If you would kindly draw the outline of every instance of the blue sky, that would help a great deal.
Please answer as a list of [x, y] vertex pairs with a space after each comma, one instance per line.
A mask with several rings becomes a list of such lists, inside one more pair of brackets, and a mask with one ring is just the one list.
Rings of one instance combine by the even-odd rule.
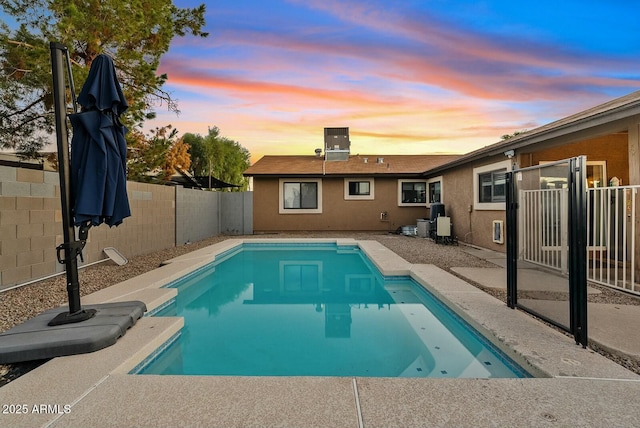
[[[251, 151], [253, 161], [266, 154], [311, 154], [322, 145], [324, 127], [349, 126], [353, 152], [363, 154], [464, 153], [498, 141], [503, 134], [533, 128], [640, 89], [640, 4], [631, 0], [495, 1], [412, 0], [218, 0], [207, 2], [207, 29], [211, 36], [203, 40], [190, 37], [175, 39], [169, 52], [163, 57], [159, 71], [170, 76], [165, 88], [178, 100], [181, 115], [167, 112], [165, 106], [157, 106], [158, 119], [147, 124], [146, 130], [171, 123], [181, 134], [188, 132], [206, 134], [209, 127], [218, 126], [224, 135], [237, 141]], [[202, 2], [179, 0], [174, 3], [180, 7], [195, 6]]]

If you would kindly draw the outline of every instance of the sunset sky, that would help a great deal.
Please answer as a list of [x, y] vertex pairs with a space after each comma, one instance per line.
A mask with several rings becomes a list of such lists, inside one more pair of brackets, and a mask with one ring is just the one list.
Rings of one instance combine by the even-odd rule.
[[[239, 142], [250, 151], [254, 162], [266, 154], [313, 154], [315, 148], [322, 147], [324, 127], [349, 127], [352, 153], [393, 154], [464, 153], [498, 141], [503, 134], [533, 128], [640, 89], [640, 5], [630, 0], [497, 1], [411, 0], [218, 0], [207, 2], [207, 39], [196, 39], [192, 37], [176, 39], [162, 61], [159, 71], [170, 76], [165, 88], [178, 100], [181, 115], [170, 114], [163, 105], [157, 108], [158, 118], [146, 128], [171, 124], [182, 134], [188, 132], [205, 135], [209, 127], [218, 126], [223, 135]], [[180, 0], [174, 2], [178, 7], [191, 7], [203, 2]]]

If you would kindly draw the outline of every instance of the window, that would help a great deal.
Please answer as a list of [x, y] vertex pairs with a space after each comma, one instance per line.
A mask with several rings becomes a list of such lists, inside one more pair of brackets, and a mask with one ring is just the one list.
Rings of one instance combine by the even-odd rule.
[[441, 200], [441, 183], [439, 182], [432, 182], [434, 183], [429, 183], [429, 193], [428, 191], [429, 197], [429, 203], [433, 203], [440, 202]]
[[349, 182], [349, 196], [357, 196], [370, 195], [370, 183], [367, 181], [363, 181], [359, 182]]
[[284, 209], [317, 209], [317, 183], [293, 182], [284, 182]]
[[440, 203], [444, 202], [443, 198], [442, 187], [443, 177], [439, 176], [427, 180], [428, 195], [428, 203]]
[[398, 195], [399, 197], [398, 206], [425, 206], [427, 201], [427, 186], [426, 181], [408, 180], [398, 180], [398, 186], [399, 190]]
[[344, 179], [344, 200], [374, 200], [374, 178], [356, 178], [354, 179]]
[[[608, 186], [607, 176], [606, 161], [587, 161], [586, 171], [587, 177], [587, 187], [590, 188], [604, 187]], [[564, 182], [558, 182], [557, 176], [563, 174], [567, 167], [565, 164], [560, 167], [560, 173], [555, 173], [556, 180], [555, 187], [561, 186], [562, 188], [566, 188], [567, 184], [565, 179]], [[544, 165], [554, 163], [554, 161], [540, 161], [538, 165]], [[548, 182], [546, 187], [549, 187]]]
[[322, 198], [321, 193], [322, 191], [321, 180], [317, 179], [303, 179], [297, 180], [285, 179], [281, 179], [279, 186], [279, 213], [284, 214], [322, 213]]
[[506, 174], [511, 168], [511, 163], [508, 159], [504, 161], [495, 163], [473, 169], [474, 203], [474, 209], [479, 210], [505, 210], [506, 192]]
[[479, 198], [478, 203], [504, 202], [506, 199], [506, 169], [500, 169], [502, 170], [488, 172], [480, 174], [478, 178], [479, 186], [478, 192]]
[[606, 170], [606, 161], [587, 161], [587, 186], [590, 188], [604, 187], [608, 186]]

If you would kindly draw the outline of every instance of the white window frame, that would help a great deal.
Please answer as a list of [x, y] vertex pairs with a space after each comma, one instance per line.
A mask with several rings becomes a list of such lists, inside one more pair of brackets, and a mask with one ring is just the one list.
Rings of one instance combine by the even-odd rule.
[[[289, 178], [279, 179], [279, 214], [322, 214], [322, 179]], [[317, 183], [317, 209], [296, 209], [284, 208], [284, 183], [309, 183], [313, 182]]]
[[427, 200], [427, 204], [430, 204], [429, 197], [429, 186], [431, 183], [440, 182], [440, 203], [444, 203], [444, 189], [443, 182], [444, 184], [443, 176], [437, 176], [439, 177], [435, 177], [428, 179], [427, 180], [426, 184]]
[[[608, 187], [609, 185], [607, 173], [607, 162], [605, 161], [587, 161], [587, 166], [599, 166], [602, 168], [603, 178], [603, 183], [599, 183], [599, 187]], [[588, 183], [587, 182], [587, 187], [589, 187]], [[595, 186], [591, 186], [592, 188]]]
[[[598, 187], [608, 187], [609, 185], [607, 173], [607, 161], [587, 161], [587, 166], [598, 166], [602, 167], [603, 179], [604, 180]], [[556, 161], [539, 161], [539, 165], [543, 165], [555, 162]], [[592, 188], [595, 186], [589, 186], [589, 184], [587, 181], [586, 186], [588, 188]]]
[[[344, 178], [344, 200], [375, 200], [374, 185], [374, 178]], [[369, 182], [370, 194], [368, 195], [349, 195], [349, 182]]]
[[[426, 207], [428, 204], [428, 188], [426, 179], [399, 179], [397, 187], [397, 202], [399, 207]], [[425, 202], [415, 203], [402, 203], [402, 183], [425, 183]]]
[[473, 181], [474, 203], [474, 209], [479, 211], [481, 210], [506, 211], [506, 202], [493, 202], [489, 203], [485, 202], [479, 202], [479, 175], [485, 173], [503, 169], [507, 172], [511, 172], [511, 161], [509, 160], [508, 160], [486, 165], [473, 169]]

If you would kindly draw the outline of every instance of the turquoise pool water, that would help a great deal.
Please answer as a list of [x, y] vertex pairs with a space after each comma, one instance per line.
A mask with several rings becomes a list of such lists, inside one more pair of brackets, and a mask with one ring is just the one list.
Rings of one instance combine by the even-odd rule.
[[357, 246], [339, 247], [335, 244], [303, 245], [246, 244], [229, 252], [207, 267], [171, 285], [178, 289], [177, 300], [155, 316], [184, 316], [185, 325], [180, 334], [134, 372], [142, 374], [265, 376], [332, 376], [476, 378], [509, 377], [529, 377], [526, 373], [410, 277], [383, 277]]

